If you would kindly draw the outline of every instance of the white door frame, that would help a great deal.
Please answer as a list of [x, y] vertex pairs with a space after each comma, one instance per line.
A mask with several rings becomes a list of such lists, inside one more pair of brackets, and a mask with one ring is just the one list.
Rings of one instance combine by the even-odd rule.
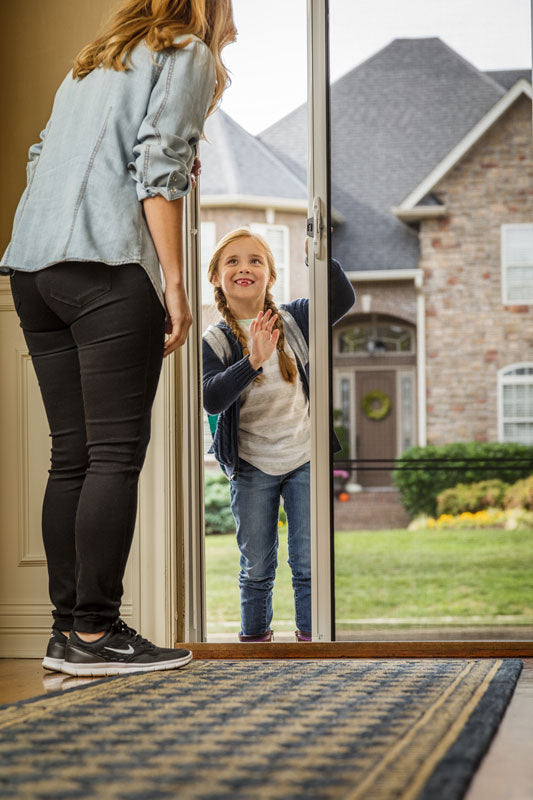
[[332, 594], [333, 576], [331, 501], [330, 405], [331, 383], [330, 354], [330, 330], [328, 306], [329, 187], [328, 164], [328, 104], [329, 94], [327, 0], [307, 0], [308, 20], [308, 199], [309, 217], [314, 217], [313, 246], [309, 246], [310, 288], [309, 322], [311, 445], [311, 466], [310, 489], [311, 523], [312, 623], [313, 638], [320, 641], [333, 641], [333, 601]]
[[173, 355], [165, 358], [152, 416], [152, 436], [146, 464], [141, 476], [139, 502], [139, 624], [145, 635], [166, 646], [172, 646], [178, 641], [196, 642], [205, 640], [205, 574], [204, 541], [203, 448], [201, 389], [201, 294], [199, 218], [199, 194], [197, 188], [186, 197], [184, 221], [184, 275], [193, 321], [186, 344]]
[[202, 322], [199, 181], [196, 188], [187, 196], [185, 220], [186, 232], [186, 245], [185, 275], [187, 291], [193, 319], [193, 324], [186, 342], [181, 351], [180, 379], [181, 391], [180, 417], [181, 447], [177, 454], [181, 495], [181, 541], [180, 554], [182, 558], [181, 583], [179, 587], [181, 616], [177, 627], [178, 639], [189, 642], [206, 641], [206, 624], [204, 510], [204, 476], [202, 396], [202, 360], [201, 356]]

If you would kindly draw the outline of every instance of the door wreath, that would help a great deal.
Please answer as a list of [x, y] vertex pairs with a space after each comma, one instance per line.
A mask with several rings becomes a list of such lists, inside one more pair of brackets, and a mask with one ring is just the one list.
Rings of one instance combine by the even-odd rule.
[[369, 419], [378, 421], [384, 419], [390, 411], [391, 407], [391, 402], [390, 398], [385, 392], [378, 390], [369, 391], [363, 398], [362, 403], [362, 408], [364, 413]]

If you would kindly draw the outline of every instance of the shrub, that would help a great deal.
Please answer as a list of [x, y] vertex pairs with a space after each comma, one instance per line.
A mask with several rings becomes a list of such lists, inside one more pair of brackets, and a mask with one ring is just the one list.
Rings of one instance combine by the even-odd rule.
[[459, 484], [453, 488], [447, 489], [440, 493], [437, 498], [437, 515], [446, 514], [457, 515], [463, 512], [475, 512], [490, 508], [503, 508], [504, 497], [509, 485], [498, 479], [493, 479], [471, 484]]
[[533, 511], [533, 474], [529, 477], [519, 481], [507, 489], [504, 500], [504, 507], [508, 509], [519, 508], [526, 510]]
[[[533, 446], [527, 446], [510, 443], [487, 443], [469, 442], [411, 448], [403, 454], [402, 458], [407, 469], [398, 468], [393, 473], [393, 481], [400, 491], [404, 506], [412, 516], [423, 513], [432, 516], [436, 514], [437, 498], [439, 493], [460, 483], [468, 484], [491, 479], [498, 479], [511, 483], [530, 475], [533, 461]], [[525, 463], [502, 465], [498, 460], [515, 458], [526, 459]], [[472, 464], [464, 459], [483, 459], [483, 463]], [[435, 462], [435, 467], [430, 463], [419, 460], [428, 459]], [[454, 459], [453, 463], [447, 464], [444, 459]]]
[[515, 531], [513, 530], [525, 531], [529, 532], [533, 531], [533, 512], [525, 510], [521, 508], [512, 508], [505, 512], [506, 516], [505, 529]]
[[235, 524], [230, 505], [230, 482], [222, 472], [220, 475], [205, 475], [205, 529], [206, 535], [229, 533], [235, 531]]
[[[206, 474], [205, 479], [204, 509], [205, 521], [205, 535], [235, 533], [235, 522], [230, 506], [230, 483], [223, 473], [219, 475]], [[279, 520], [280, 524], [286, 524], [287, 520], [284, 508], [280, 505], [279, 514]]]

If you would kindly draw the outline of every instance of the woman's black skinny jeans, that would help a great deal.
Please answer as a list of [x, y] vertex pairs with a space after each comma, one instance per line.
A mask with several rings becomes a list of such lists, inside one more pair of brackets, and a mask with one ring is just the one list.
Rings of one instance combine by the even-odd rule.
[[162, 364], [164, 340], [164, 310], [143, 268], [137, 264], [114, 266], [93, 262], [71, 262], [57, 264], [35, 272], [16, 271], [11, 278], [13, 298], [40, 386], [52, 438], [51, 467], [43, 504], [42, 524], [55, 629], [94, 632], [108, 629], [118, 616], [123, 589], [122, 582], [135, 525], [138, 481], [150, 436], [151, 411]]

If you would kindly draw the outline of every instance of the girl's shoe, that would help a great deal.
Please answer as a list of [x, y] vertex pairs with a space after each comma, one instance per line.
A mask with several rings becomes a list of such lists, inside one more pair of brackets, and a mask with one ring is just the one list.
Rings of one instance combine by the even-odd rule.
[[273, 630], [269, 630], [262, 635], [245, 635], [239, 632], [238, 637], [240, 642], [253, 642], [258, 643], [273, 642]]
[[296, 640], [299, 642], [312, 642], [312, 634], [307, 632], [303, 632], [299, 630], [295, 631]]
[[64, 661], [67, 639], [62, 632], [54, 628], [53, 627], [48, 644], [46, 654], [42, 662], [43, 668], [52, 671], [61, 672]]

